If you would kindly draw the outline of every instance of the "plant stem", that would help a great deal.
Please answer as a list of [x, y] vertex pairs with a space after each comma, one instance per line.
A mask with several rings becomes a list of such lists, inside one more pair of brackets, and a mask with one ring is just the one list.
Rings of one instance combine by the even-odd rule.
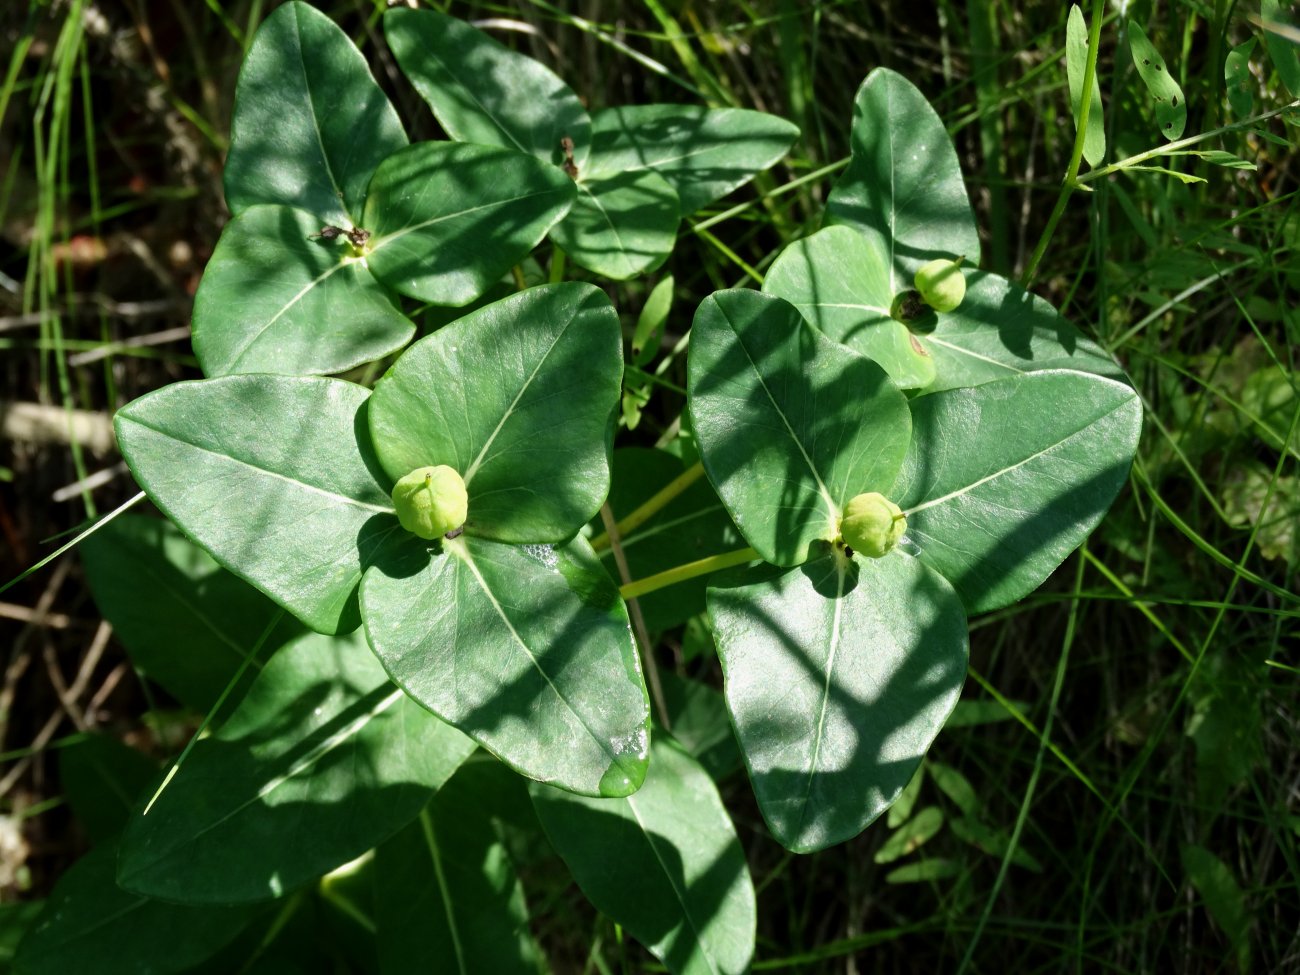
[[678, 566], [660, 573], [623, 585], [620, 589], [620, 593], [625, 600], [632, 599], [683, 581], [761, 558], [753, 548], [744, 549], [712, 556]]
[[[680, 495], [704, 474], [702, 463], [697, 462], [615, 525], [616, 534], [621, 538], [625, 537]], [[596, 551], [600, 552], [609, 547], [611, 532], [607, 532], [593, 539], [591, 544]]]

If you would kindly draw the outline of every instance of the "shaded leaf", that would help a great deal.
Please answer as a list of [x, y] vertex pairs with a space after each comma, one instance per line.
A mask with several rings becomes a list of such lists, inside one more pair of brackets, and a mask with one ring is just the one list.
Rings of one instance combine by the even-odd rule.
[[950, 766], [930, 760], [926, 765], [931, 778], [939, 789], [965, 814], [974, 815], [979, 810], [981, 803], [978, 794], [967, 778]]
[[1243, 118], [1248, 117], [1254, 113], [1254, 92], [1255, 82], [1250, 70], [1250, 59], [1258, 39], [1252, 37], [1243, 43], [1233, 48], [1228, 54], [1225, 60], [1224, 79], [1229, 102], [1234, 114]]
[[971, 615], [1011, 604], [1036, 588], [1097, 525], [1127, 479], [1141, 429], [1142, 405], [1131, 387], [1082, 372], [1046, 371], [925, 396], [911, 402], [914, 438], [891, 495], [907, 514], [907, 538], [920, 558], [955, 585]]
[[577, 183], [577, 195], [567, 216], [551, 230], [550, 237], [579, 265], [612, 280], [626, 280], [659, 267], [668, 257], [675, 243], [680, 216], [678, 198], [672, 187], [653, 170], [643, 170], [587, 177]]
[[942, 122], [923, 94], [902, 76], [886, 68], [873, 69], [857, 92], [851, 136], [851, 160], [827, 200], [827, 222], [850, 225], [862, 232], [889, 268], [889, 291], [894, 294], [911, 286], [914, 270], [933, 258], [963, 256], [969, 266], [978, 266], [981, 246], [954, 146]]
[[[984, 853], [996, 858], [1004, 858], [1010, 846], [1010, 835], [1006, 831], [989, 826], [972, 815], [951, 819], [949, 825], [954, 834], [967, 843]], [[1010, 858], [1011, 863], [1037, 873], [1041, 873], [1043, 869], [1041, 863], [1022, 846], [1017, 845]]]
[[[776, 116], [752, 110], [671, 104], [614, 107], [592, 115], [592, 149], [589, 167], [592, 176], [652, 169], [673, 187], [680, 198], [682, 215], [687, 215], [731, 192], [777, 162], [799, 136], [799, 127]], [[585, 180], [588, 174], [580, 171], [580, 178]]]
[[742, 759], [726, 709], [723, 694], [701, 681], [682, 676], [671, 670], [662, 670], [660, 676], [667, 712], [671, 719], [673, 738], [700, 763], [713, 779], [719, 780], [742, 766]]
[[537, 783], [530, 788], [534, 805], [550, 840], [569, 867], [582, 890], [595, 907], [621, 925], [677, 975], [718, 975], [747, 972], [754, 949], [756, 922], [755, 897], [743, 851], [716, 788], [703, 769], [670, 739], [656, 736], [650, 770], [640, 791], [624, 799], [601, 800], [580, 798]]
[[235, 903], [278, 897], [359, 856], [409, 822], [473, 750], [473, 743], [414, 703], [389, 682], [359, 633], [335, 639], [310, 633], [283, 648], [268, 663], [232, 716], [211, 736], [199, 741], [156, 796], [133, 818], [122, 839], [117, 878], [126, 889], [183, 903]]
[[889, 863], [912, 853], [935, 836], [943, 826], [944, 816], [939, 807], [931, 806], [918, 811], [916, 815], [898, 828], [879, 849], [874, 857], [874, 861], [879, 864]]
[[749, 290], [715, 292], [699, 306], [692, 329], [688, 363], [689, 407], [707, 474], [744, 538], [769, 562], [790, 566], [806, 560], [811, 542], [837, 538], [842, 505], [861, 492], [886, 491], [905, 451], [910, 429], [905, 399], [878, 365], [818, 333], [784, 300]]
[[[1067, 82], [1070, 92], [1071, 110], [1077, 130], [1082, 111], [1083, 88], [1089, 44], [1088, 29], [1081, 8], [1076, 4], [1072, 4], [1067, 22], [1066, 45]], [[1105, 129], [1099, 81], [1094, 69], [1083, 155], [1090, 166], [1096, 167], [1105, 156]]]
[[896, 868], [888, 873], [885, 878], [886, 883], [895, 884], [912, 883], [939, 880], [958, 876], [963, 870], [962, 864], [956, 861], [940, 858], [928, 858]]
[[557, 166], [562, 162], [561, 139], [567, 136], [574, 141], [574, 160], [582, 171], [591, 143], [591, 121], [577, 96], [559, 77], [535, 59], [511, 50], [464, 21], [428, 9], [412, 10], [398, 7], [384, 13], [384, 33], [402, 71], [429, 104], [441, 125], [455, 140], [506, 147], [528, 153]]
[[464, 305], [480, 295], [533, 249], [570, 208], [574, 198], [573, 182], [561, 171], [521, 152], [489, 146], [427, 141], [391, 155], [376, 170], [366, 203], [364, 227], [371, 233], [365, 262], [377, 279], [398, 292], [435, 304]]
[[408, 144], [397, 114], [372, 76], [365, 59], [338, 25], [306, 3], [289, 2], [274, 10], [258, 28], [240, 71], [231, 126], [231, 144], [224, 170], [226, 197], [233, 214], [257, 203], [287, 204], [309, 212], [317, 223], [351, 227], [363, 210], [368, 181], [381, 160]]
[[370, 567], [362, 584], [362, 609], [371, 646], [393, 679], [419, 702], [478, 741], [521, 774], [589, 795], [626, 795], [640, 787], [646, 768], [649, 725], [648, 703], [625, 606], [585, 540], [579, 538], [559, 549], [542, 546], [513, 547], [464, 535], [431, 552], [413, 539], [396, 558]]
[[139, 794], [158, 776], [158, 765], [152, 758], [110, 736], [93, 733], [58, 751], [59, 776], [66, 799], [92, 843], [97, 845], [115, 838], [125, 826]]
[[288, 206], [253, 206], [238, 215], [223, 231], [195, 297], [193, 322], [195, 351], [206, 374], [211, 378], [236, 373], [275, 373], [291, 375], [337, 373], [398, 350], [414, 336], [414, 325], [404, 316], [387, 291], [370, 274], [364, 261], [353, 255], [347, 240], [310, 239], [322, 229], [320, 219]]
[[389, 485], [365, 441], [367, 389], [340, 380], [252, 375], [170, 385], [132, 402], [118, 412], [115, 422], [118, 442], [138, 482], [154, 502], [225, 567], [251, 583], [319, 632], [345, 632], [359, 625], [354, 594], [365, 564], [399, 529], [388, 492]]
[[1227, 936], [1236, 953], [1239, 966], [1244, 972], [1250, 968], [1250, 918], [1244, 894], [1231, 869], [1210, 851], [1198, 845], [1186, 845], [1180, 849], [1182, 865], [1188, 880], [1203, 899], [1207, 910]]
[[739, 574], [730, 582], [709, 588], [708, 601], [726, 679], [726, 699], [764, 819], [779, 842], [796, 853], [822, 849], [855, 836], [899, 797], [956, 702], [967, 668], [966, 616], [952, 586], [921, 562], [897, 550], [882, 558], [844, 561], [834, 552], [782, 573], [768, 567]]
[[1269, 57], [1283, 84], [1292, 98], [1300, 97], [1300, 57], [1294, 37], [1294, 24], [1287, 21], [1282, 13], [1282, 6], [1278, 0], [1261, 0], [1260, 9], [1264, 41]]
[[[920, 764], [893, 804], [889, 807], [886, 821], [886, 825], [891, 829], [896, 828], [910, 817], [918, 797], [925, 778], [925, 764]], [[951, 715], [949, 721], [944, 723], [946, 727], [951, 721]]]
[[377, 384], [370, 410], [370, 427], [381, 464], [393, 480], [423, 466], [446, 464], [461, 473], [469, 495], [468, 534], [514, 543], [560, 542], [569, 538], [600, 508], [609, 487], [608, 433], [623, 374], [619, 320], [606, 294], [589, 284], [567, 283], [529, 289], [471, 313], [412, 346]]

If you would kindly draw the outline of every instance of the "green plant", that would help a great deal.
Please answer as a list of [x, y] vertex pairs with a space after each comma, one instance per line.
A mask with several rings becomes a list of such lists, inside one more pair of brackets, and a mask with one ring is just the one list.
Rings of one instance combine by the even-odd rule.
[[[611, 493], [611, 442], [625, 367], [618, 314], [599, 288], [563, 280], [563, 254], [604, 277], [625, 278], [658, 266], [670, 252], [680, 217], [768, 167], [795, 136], [788, 123], [755, 114], [656, 105], [588, 115], [549, 70], [432, 11], [389, 11], [384, 26], [398, 61], [456, 142], [408, 145], [400, 124], [353, 45], [323, 16], [296, 2], [279, 8], [256, 36], [242, 75], [225, 191], [233, 213], [195, 302], [195, 348], [208, 379], [159, 389], [118, 413], [118, 439], [139, 483], [187, 538], [254, 589], [236, 586], [170, 528], [132, 518], [105, 526], [128, 541], [159, 532], [180, 556], [153, 563], [161, 574], [183, 560], [232, 588], [210, 603], [216, 615], [247, 611], [235, 656], [175, 696], [220, 718], [213, 734], [197, 739], [123, 824], [115, 875], [107, 852], [73, 870], [24, 950], [29, 970], [77, 967], [82, 933], [113, 912], [132, 912], [142, 929], [200, 931], [168, 965], [201, 961], [255, 920], [250, 904], [292, 894], [363, 855], [376, 847], [381, 945], [399, 971], [444, 950], [485, 970], [536, 967], [503, 840], [481, 822], [498, 784], [475, 743], [527, 778], [535, 813], [589, 898], [677, 971], [743, 971], [753, 954], [754, 894], [735, 831], [703, 763], [653, 722], [627, 601], [708, 575], [707, 612], [726, 677], [726, 708], [771, 832], [792, 851], [818, 850], [854, 836], [900, 797], [956, 703], [966, 670], [967, 616], [1007, 606], [1031, 592], [1094, 528], [1127, 478], [1142, 408], [1114, 361], [1037, 297], [994, 273], [971, 271], [964, 300], [900, 318], [890, 312], [919, 270], [981, 250], [953, 146], [923, 95], [893, 71], [873, 71], [858, 94], [851, 164], [828, 201], [829, 227], [786, 248], [758, 291], [722, 289], [700, 304], [690, 332], [687, 418], [701, 461], [603, 534], [585, 530]], [[599, 561], [698, 482], [700, 470], [725, 509], [716, 536], [740, 535], [746, 547], [681, 558], [656, 575], [617, 587]], [[373, 387], [327, 377], [395, 354], [416, 335], [415, 303], [462, 307], [482, 298], [550, 235], [550, 282], [479, 306], [407, 347]], [[393, 487], [442, 466], [464, 483], [466, 515], [413, 533], [402, 526]], [[853, 545], [853, 500], [874, 493], [906, 519], [906, 536]], [[475, 922], [470, 946], [453, 919], [428, 945], [402, 927], [403, 910], [422, 895]], [[646, 657], [661, 725], [670, 718]]]

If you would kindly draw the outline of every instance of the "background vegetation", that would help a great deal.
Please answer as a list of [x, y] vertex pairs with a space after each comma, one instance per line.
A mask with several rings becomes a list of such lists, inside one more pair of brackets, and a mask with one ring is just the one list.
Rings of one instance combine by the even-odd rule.
[[[1300, 272], [1294, 127], [1280, 119], [1205, 143], [1258, 163], [1254, 169], [1219, 169], [1185, 157], [1172, 167], [1203, 182], [1144, 172], [1100, 180], [1071, 199], [1031, 284], [1122, 362], [1147, 407], [1145, 438], [1128, 489], [1094, 538], [1025, 603], [974, 622], [964, 725], [948, 727], [933, 748], [913, 808], [937, 807], [946, 822], [923, 851], [944, 866], [907, 870], [890, 858], [899, 816], [822, 855], [792, 856], [770, 839], [740, 770], [721, 780], [759, 891], [758, 971], [1300, 971], [1300, 666], [1295, 579], [1300, 547], [1296, 369]], [[274, 0], [32, 0], [0, 9], [6, 72], [0, 90], [0, 585], [34, 566], [72, 532], [136, 492], [112, 442], [111, 413], [140, 394], [198, 373], [188, 342], [189, 301], [225, 218], [220, 176], [236, 75], [246, 43]], [[984, 239], [982, 267], [1022, 276], [1056, 197], [1075, 142], [1064, 71], [1065, 4], [995, 0], [896, 2], [514, 0], [449, 6], [556, 69], [592, 106], [698, 100], [774, 112], [799, 124], [804, 136], [782, 165], [710, 211], [686, 222], [670, 264], [677, 290], [665, 347], [679, 339], [699, 301], [715, 289], [754, 284], [784, 244], [817, 229], [833, 175], [845, 162], [854, 91], [870, 68], [884, 64], [906, 75], [933, 99], [956, 141]], [[67, 804], [54, 753], [81, 731], [97, 729], [162, 758], [196, 725], [138, 680], [84, 587], [78, 558], [68, 555], [27, 576], [0, 597], [0, 941], [9, 941], [86, 841]], [[1237, 118], [1223, 77], [1226, 53], [1258, 31], [1257, 7], [1217, 0], [1128, 4], [1186, 92], [1189, 136]], [[593, 913], [538, 838], [518, 851], [536, 932], [556, 971], [649, 971], [654, 961]], [[1098, 63], [1111, 162], [1162, 141], [1111, 7]], [[436, 122], [395, 70], [368, 0], [320, 3], [364, 49], [415, 138], [437, 137]], [[627, 442], [651, 445], [674, 434], [684, 362], [674, 362]], [[1260, 46], [1234, 96], [1264, 112], [1290, 100]], [[720, 685], [717, 660], [693, 655], [691, 630], [663, 636], [659, 666]], [[629, 329], [659, 274], [610, 289]]]

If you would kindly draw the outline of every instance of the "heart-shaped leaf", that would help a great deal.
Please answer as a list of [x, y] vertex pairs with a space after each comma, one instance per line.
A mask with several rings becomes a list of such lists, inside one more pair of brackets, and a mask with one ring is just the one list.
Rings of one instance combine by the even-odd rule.
[[676, 190], [681, 202], [681, 214], [687, 215], [731, 192], [777, 162], [799, 136], [799, 127], [777, 116], [750, 110], [671, 104], [613, 107], [592, 115], [592, 149], [587, 171], [580, 170], [580, 178], [650, 169], [659, 174]]
[[672, 187], [654, 170], [643, 169], [581, 179], [577, 184], [577, 197], [568, 215], [551, 230], [551, 238], [579, 265], [613, 280], [626, 280], [659, 267], [672, 252], [680, 219], [678, 198]]
[[[1077, 131], [1083, 99], [1083, 86], [1089, 47], [1088, 28], [1079, 4], [1072, 4], [1067, 20], [1066, 51], [1067, 82], [1070, 91], [1071, 109]], [[1094, 69], [1083, 155], [1090, 166], [1097, 166], [1105, 156], [1105, 126], [1098, 74]]]
[[857, 351], [879, 364], [901, 389], [925, 388], [935, 381], [935, 363], [925, 341], [890, 314], [895, 295], [890, 288], [888, 268], [881, 253], [858, 231], [848, 226], [832, 226], [788, 246], [775, 261], [764, 280], [763, 292], [781, 297], [797, 307], [805, 319], [830, 338]]
[[910, 288], [916, 268], [934, 258], [963, 256], [969, 266], [979, 265], [979, 238], [954, 147], [942, 122], [923, 94], [900, 74], [879, 67], [870, 73], [857, 93], [851, 135], [851, 161], [827, 200], [827, 218], [830, 223], [847, 224], [863, 232], [876, 251], [886, 256], [891, 294]]
[[1030, 372], [1067, 369], [1123, 380], [1125, 374], [1112, 357], [1063, 318], [1049, 302], [1021, 288], [1014, 282], [990, 272], [977, 271], [966, 274], [966, 297], [955, 311], [938, 315], [934, 329], [919, 336], [935, 361], [936, 380], [924, 393], [980, 384]]
[[920, 559], [950, 579], [972, 615], [1010, 605], [1036, 588], [1097, 525], [1127, 478], [1141, 430], [1142, 408], [1136, 393], [1127, 385], [1084, 373], [1049, 371], [1017, 376], [971, 388], [948, 390], [911, 401], [914, 437], [892, 494], [907, 516], [907, 536]]
[[[496, 796], [483, 776], [470, 774], [486, 763], [470, 762], [442, 788], [416, 820], [376, 850], [376, 917], [381, 971], [390, 973], [451, 972], [464, 975], [485, 971], [499, 975], [538, 975], [541, 960], [539, 949], [530, 935], [524, 893], [509, 855], [492, 822]], [[490, 764], [520, 782], [495, 761]]]
[[156, 797], [130, 822], [120, 845], [118, 880], [126, 889], [183, 903], [236, 903], [277, 897], [359, 856], [413, 819], [435, 791], [475, 749], [472, 742], [416, 704], [390, 683], [359, 632], [346, 637], [304, 636], [283, 648], [270, 660], [230, 719], [213, 735], [198, 742]]
[[98, 847], [67, 870], [59, 880], [41, 912], [19, 946], [14, 961], [15, 970], [26, 975], [67, 975], [74, 972], [93, 972], [105, 975], [165, 975], [189, 969], [213, 956], [248, 924], [252, 915], [248, 907], [181, 906], [150, 899], [122, 889], [115, 882], [116, 845]]
[[[130, 654], [133, 665], [188, 707], [205, 712], [216, 702], [277, 615], [284, 619], [262, 642], [261, 659], [300, 630], [300, 625], [254, 588], [227, 571], [165, 519], [124, 514], [103, 524], [79, 546], [92, 594], [99, 609]], [[245, 672], [247, 681], [262, 667], [259, 659]]]
[[734, 582], [709, 588], [708, 603], [724, 673], [727, 703], [763, 816], [776, 839], [797, 853], [821, 849], [857, 835], [898, 797], [958, 700], [967, 664], [967, 625], [960, 599], [946, 580], [918, 560], [896, 550], [882, 558], [847, 560], [832, 552], [783, 573], [770, 567], [738, 574]]
[[370, 410], [370, 424], [379, 461], [394, 480], [420, 467], [445, 464], [460, 472], [469, 494], [468, 533], [507, 542], [559, 542], [572, 537], [599, 508], [609, 489], [608, 431], [618, 400], [622, 371], [621, 334], [617, 315], [605, 293], [588, 284], [567, 283], [529, 289], [473, 312], [415, 344], [377, 384]]
[[340, 372], [395, 351], [410, 341], [415, 329], [386, 290], [370, 274], [363, 259], [353, 255], [346, 240], [311, 239], [322, 229], [320, 218], [287, 206], [252, 206], [225, 227], [196, 294], [193, 317], [193, 346], [205, 373], [211, 378], [236, 373], [324, 374]]
[[334, 379], [251, 375], [169, 385], [131, 403], [118, 412], [115, 423], [118, 442], [136, 478], [153, 501], [218, 561], [321, 633], [347, 632], [359, 624], [354, 593], [366, 563], [400, 530], [388, 492], [390, 487], [367, 443], [365, 409], [370, 393], [360, 386]]
[[367, 265], [382, 283], [401, 293], [436, 304], [463, 305], [478, 297], [535, 247], [572, 204], [575, 192], [572, 180], [560, 170], [524, 153], [490, 146], [432, 142], [415, 145], [386, 158], [372, 178], [363, 223], [369, 234]]
[[887, 492], [907, 447], [911, 427], [905, 398], [877, 364], [823, 336], [802, 319], [796, 307], [781, 299], [745, 289], [715, 292], [700, 305], [692, 327], [688, 366], [688, 400], [705, 470], [740, 532], [766, 561], [789, 566], [806, 560], [810, 543], [838, 537], [841, 507], [863, 491]]
[[745, 858], [729, 816], [709, 775], [673, 741], [657, 735], [652, 752], [650, 771], [640, 791], [624, 799], [584, 799], [537, 783], [531, 787], [533, 802], [548, 836], [594, 907], [623, 926], [677, 975], [725, 975], [747, 971], [754, 949], [756, 921], [755, 897]]
[[576, 94], [559, 77], [535, 59], [510, 50], [466, 22], [432, 10], [414, 10], [398, 7], [384, 12], [384, 33], [401, 69], [428, 104], [447, 133], [459, 141], [501, 146], [532, 154], [556, 166], [564, 160], [560, 141], [568, 136], [574, 143], [574, 162], [581, 168], [587, 159], [591, 138], [591, 121]]
[[231, 126], [231, 145], [224, 172], [227, 201], [233, 214], [257, 203], [287, 204], [312, 213], [318, 230], [326, 224], [350, 228], [362, 212], [368, 183], [377, 165], [408, 142], [397, 114], [373, 78], [363, 56], [331, 18], [302, 2], [289, 2], [272, 12], [258, 29], [240, 71]]
[[648, 702], [624, 604], [587, 543], [580, 538], [561, 548], [504, 545], [466, 535], [442, 542], [439, 552], [412, 541], [396, 556], [370, 567], [362, 583], [362, 609], [370, 644], [392, 678], [419, 702], [472, 737], [521, 773], [582, 794], [619, 796], [635, 791], [644, 778], [648, 746]]

